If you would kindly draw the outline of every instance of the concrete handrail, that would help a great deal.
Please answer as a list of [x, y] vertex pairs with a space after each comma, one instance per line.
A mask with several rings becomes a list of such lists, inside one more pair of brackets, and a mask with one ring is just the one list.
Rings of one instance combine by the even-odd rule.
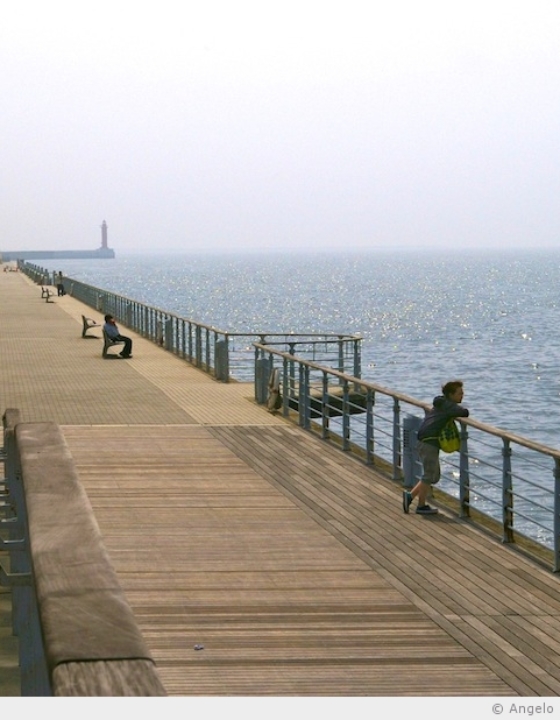
[[60, 429], [54, 422], [18, 424], [15, 431], [27, 517], [28, 545], [47, 670], [53, 695], [106, 696], [161, 696], [166, 694], [104, 546], [89, 500], [79, 481], [72, 458]]

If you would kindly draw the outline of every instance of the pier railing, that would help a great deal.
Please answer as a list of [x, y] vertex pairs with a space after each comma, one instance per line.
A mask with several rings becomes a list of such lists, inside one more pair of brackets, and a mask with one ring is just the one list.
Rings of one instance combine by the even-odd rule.
[[[255, 370], [257, 400], [298, 423], [302, 428], [320, 433], [322, 438], [337, 443], [343, 450], [357, 453], [367, 462], [406, 487], [412, 487], [422, 476], [422, 467], [416, 451], [417, 431], [428, 405], [417, 399], [263, 344], [256, 343]], [[441, 452], [442, 478], [435, 491], [437, 498], [448, 505], [462, 517], [483, 526], [505, 543], [516, 543], [526, 551], [552, 565], [554, 572], [560, 571], [560, 451], [507, 431], [469, 418], [460, 420], [461, 438], [460, 452], [447, 455]], [[270, 378], [265, 399], [258, 383], [263, 374]]]
[[[103, 315], [109, 313], [121, 324], [224, 382], [232, 380], [252, 382], [253, 378], [254, 352], [253, 343], [258, 342], [278, 347], [288, 352], [295, 353], [310, 360], [333, 367], [342, 372], [350, 372], [358, 378], [361, 374], [361, 337], [356, 335], [332, 333], [290, 333], [273, 331], [231, 332], [184, 317], [65, 276], [63, 282], [67, 293]], [[18, 267], [38, 284], [49, 284], [53, 280], [53, 273], [27, 262], [21, 262]]]

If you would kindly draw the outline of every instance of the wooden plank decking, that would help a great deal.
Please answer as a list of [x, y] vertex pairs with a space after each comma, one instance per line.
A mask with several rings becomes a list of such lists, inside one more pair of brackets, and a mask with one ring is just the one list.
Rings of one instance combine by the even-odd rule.
[[488, 695], [557, 695], [560, 688], [560, 602], [556, 575], [443, 511], [436, 519], [403, 515], [398, 486], [355, 459], [253, 404], [251, 386], [220, 384], [136, 335], [133, 361], [102, 361], [100, 341], [81, 339], [81, 304], [66, 296], [49, 305], [40, 301], [40, 289], [19, 275], [3, 272], [0, 276], [0, 378], [4, 406], [20, 407], [24, 421], [54, 420], [60, 424], [89, 497], [113, 563], [168, 693], [178, 695]]

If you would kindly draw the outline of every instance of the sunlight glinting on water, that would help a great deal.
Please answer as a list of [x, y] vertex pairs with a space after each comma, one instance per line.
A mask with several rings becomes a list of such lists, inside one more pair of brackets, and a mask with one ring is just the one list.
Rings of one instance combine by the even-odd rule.
[[560, 416], [560, 336], [556, 333], [560, 271], [560, 253], [527, 251], [506, 253], [476, 252], [443, 256], [433, 253], [306, 254], [132, 256], [96, 261], [58, 261], [50, 267], [94, 285], [225, 330], [241, 332], [343, 332], [363, 335], [363, 377], [429, 402], [446, 379], [459, 376], [465, 383], [465, 401], [475, 418], [519, 433], [556, 447]]

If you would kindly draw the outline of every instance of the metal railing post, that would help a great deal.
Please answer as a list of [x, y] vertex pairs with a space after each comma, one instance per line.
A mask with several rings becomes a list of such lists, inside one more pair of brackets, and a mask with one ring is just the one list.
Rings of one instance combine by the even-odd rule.
[[298, 401], [299, 421], [299, 425], [305, 429], [309, 429], [309, 405], [310, 401], [309, 394], [309, 367], [299, 363], [299, 394]]
[[310, 426], [311, 401], [310, 388], [310, 368], [306, 365], [304, 368], [304, 426], [303, 424], [304, 429], [309, 430]]
[[322, 376], [322, 439], [328, 439], [329, 435], [329, 422], [328, 401], [329, 397], [328, 390], [328, 376], [326, 371], [323, 371]]
[[156, 332], [157, 330], [156, 325], [157, 311], [153, 310], [155, 309], [150, 307], [148, 308], [149, 316], [149, 321], [148, 338], [153, 342], [156, 338]]
[[374, 462], [374, 418], [375, 396], [375, 392], [368, 387], [366, 395], [366, 461], [368, 465], [372, 465]]
[[469, 467], [468, 444], [468, 431], [466, 425], [461, 424], [461, 441], [459, 467], [459, 491], [460, 517], [470, 517], [470, 482]]
[[398, 398], [393, 398], [393, 459], [392, 463], [393, 467], [393, 480], [399, 480], [399, 472], [401, 464], [401, 440], [400, 417], [400, 404]]
[[357, 378], [361, 378], [361, 340], [357, 339], [353, 341], [353, 375]]
[[179, 332], [181, 340], [180, 345], [179, 351], [182, 358], [185, 359], [186, 355], [186, 335], [185, 328], [186, 324], [184, 319], [180, 317], [179, 322], [180, 329]]
[[344, 343], [343, 338], [339, 335], [338, 342], [338, 368], [339, 372], [344, 373], [345, 370], [344, 365]]
[[129, 301], [125, 306], [125, 310], [124, 314], [125, 318], [125, 322], [127, 326], [135, 330], [133, 319], [133, 310], [132, 305]]
[[298, 395], [298, 421], [300, 426], [304, 426], [304, 372], [303, 365], [299, 364], [298, 368], [299, 372]]
[[180, 356], [180, 345], [179, 340], [180, 334], [180, 321], [179, 317], [175, 316], [173, 322], [173, 351], [175, 355]]
[[205, 369], [207, 373], [211, 372], [212, 365], [211, 354], [210, 332], [210, 328], [205, 328], [205, 345], [206, 343], [205, 352]]
[[142, 318], [141, 333], [144, 338], [149, 336], [148, 326], [149, 328], [149, 309], [146, 305], [143, 309]]
[[229, 334], [225, 332], [224, 336], [225, 348], [225, 358], [224, 356], [225, 367], [224, 371], [225, 377], [225, 382], [229, 384], [230, 374], [230, 343]]
[[164, 343], [164, 335], [163, 324], [161, 320], [156, 320], [155, 333], [155, 341], [159, 346], [163, 347]]
[[283, 357], [282, 387], [283, 411], [283, 417], [289, 417], [289, 404], [291, 392], [292, 392], [290, 387], [289, 364], [287, 357]]
[[349, 399], [349, 385], [347, 379], [341, 379], [343, 386], [343, 400], [342, 404], [343, 420], [343, 449], [347, 452], [350, 448], [350, 422]]
[[510, 543], [514, 541], [513, 532], [513, 497], [512, 486], [511, 457], [512, 453], [509, 440], [503, 437], [502, 457], [503, 455], [502, 476], [502, 543]]
[[554, 477], [553, 526], [553, 572], [560, 572], [560, 458], [556, 457], [554, 459]]
[[173, 350], [173, 318], [169, 317], [171, 318], [166, 319], [164, 323], [164, 345], [166, 350], [169, 351]]
[[[296, 375], [295, 366], [295, 360], [290, 361], [289, 371], [292, 391], [295, 387], [295, 379]], [[295, 343], [289, 343], [288, 350], [289, 355], [294, 356], [295, 354]]]
[[196, 366], [199, 367], [201, 366], [202, 358], [202, 330], [201, 326], [197, 325], [195, 329], [195, 350]]
[[188, 358], [191, 363], [193, 362], [193, 334], [192, 325], [193, 325], [191, 321], [189, 321], [188, 324]]

